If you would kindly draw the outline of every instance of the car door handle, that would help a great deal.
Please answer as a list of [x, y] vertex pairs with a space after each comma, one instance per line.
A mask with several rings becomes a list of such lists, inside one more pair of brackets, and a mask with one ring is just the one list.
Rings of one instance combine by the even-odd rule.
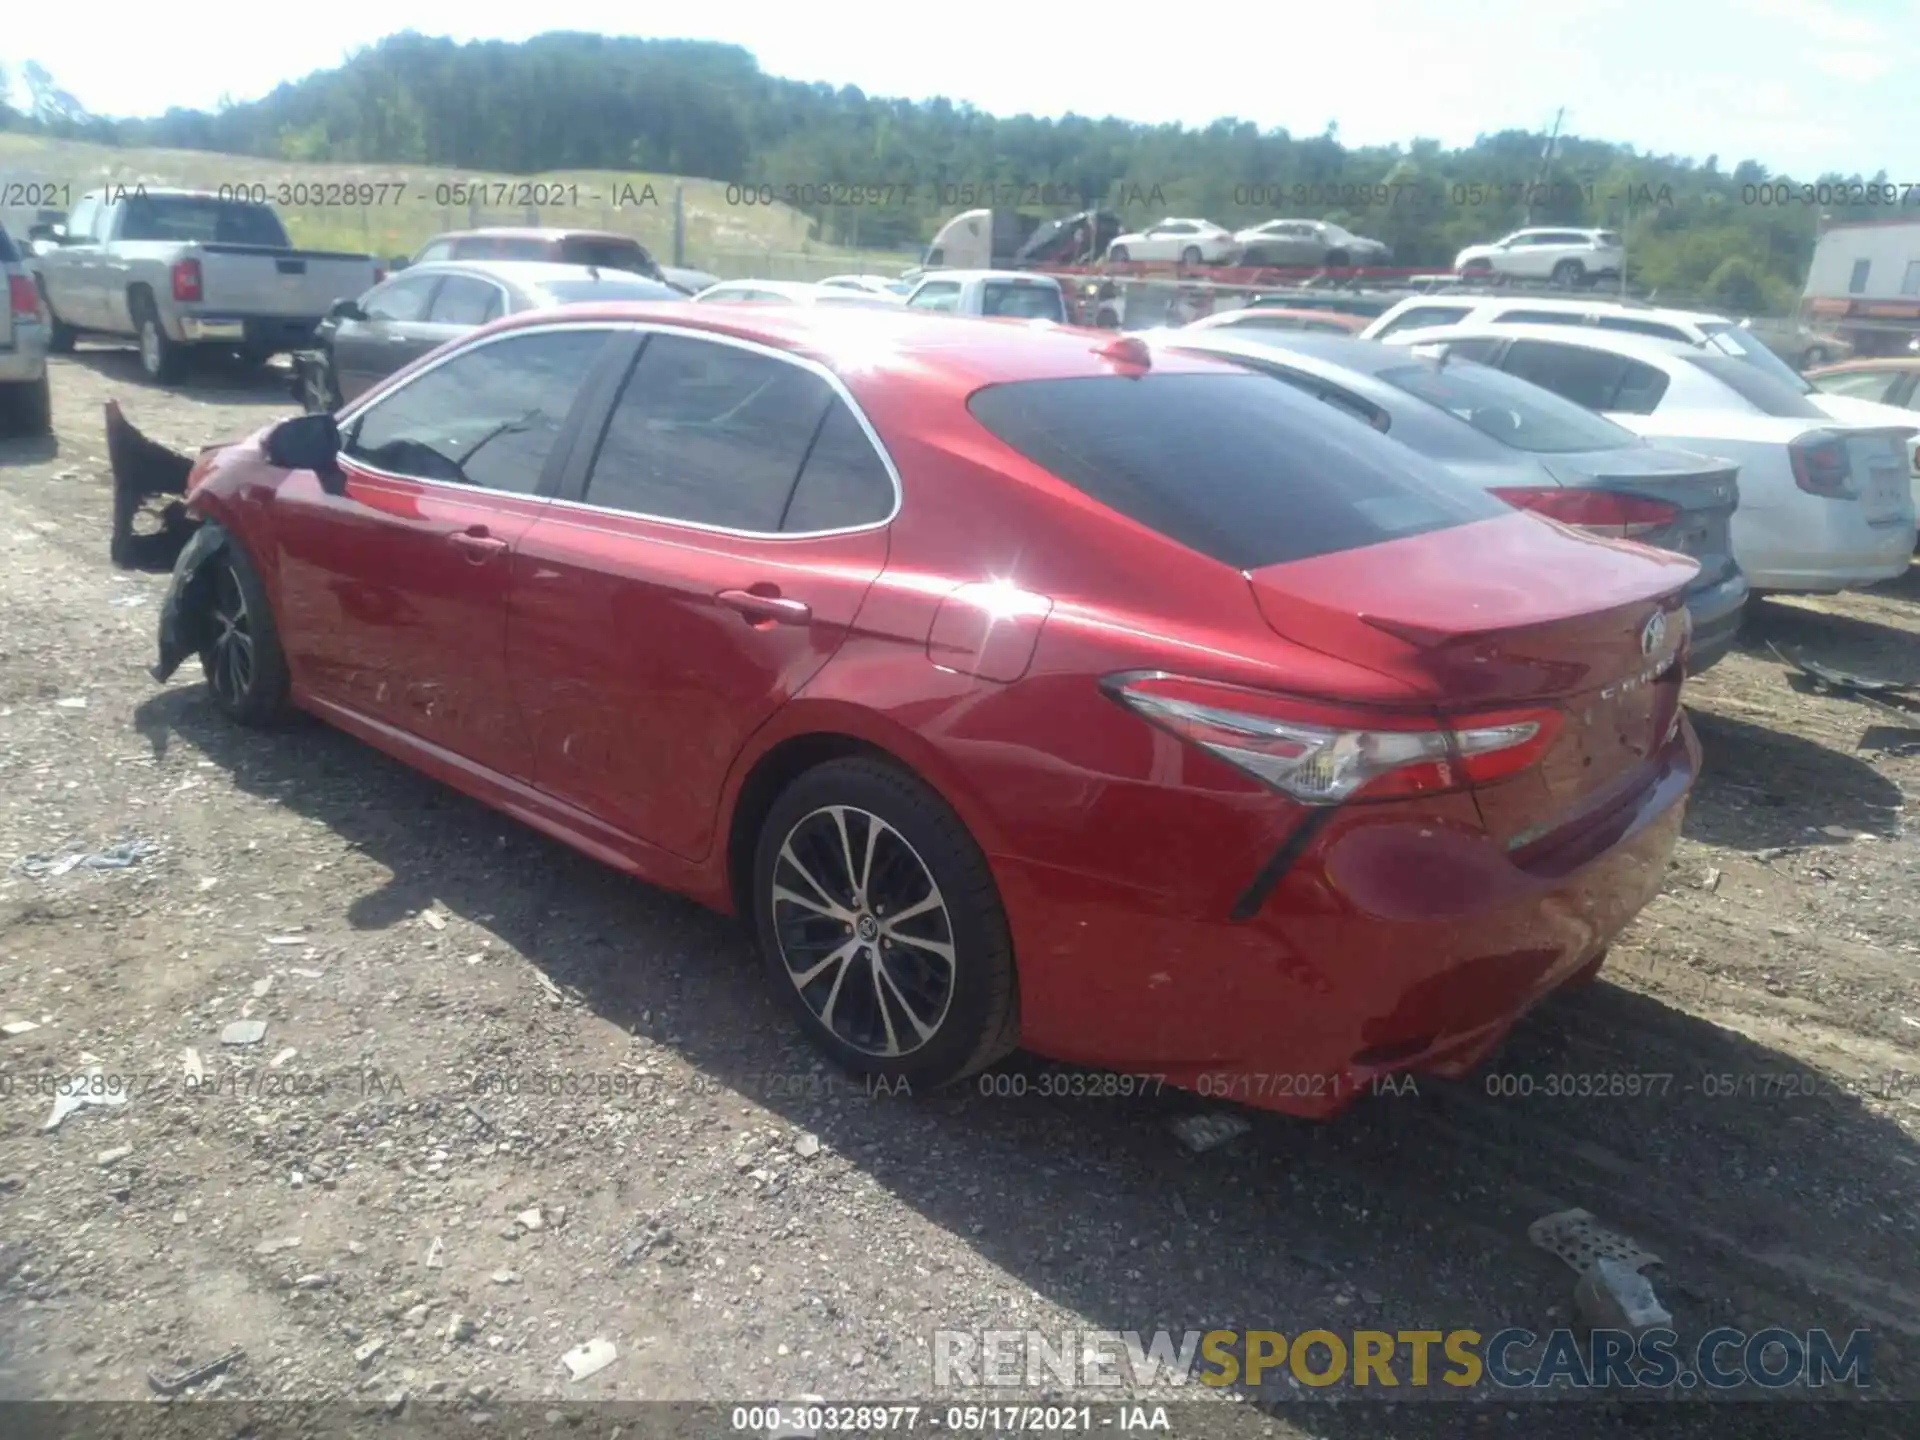
[[509, 547], [508, 542], [488, 534], [485, 527], [474, 527], [466, 531], [454, 533], [448, 537], [451, 544], [467, 553], [467, 558], [474, 563], [481, 563], [490, 558], [506, 551]]
[[720, 603], [738, 611], [752, 621], [786, 623], [805, 623], [811, 618], [810, 608], [805, 602], [750, 590], [727, 590], [718, 593], [716, 598]]

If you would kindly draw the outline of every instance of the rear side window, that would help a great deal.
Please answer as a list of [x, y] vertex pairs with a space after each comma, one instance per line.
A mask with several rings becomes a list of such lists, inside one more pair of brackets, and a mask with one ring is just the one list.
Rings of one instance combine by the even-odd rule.
[[1638, 334], [1654, 338], [1690, 343], [1692, 338], [1682, 329], [1664, 323], [1622, 316], [1606, 315], [1600, 317], [1594, 322], [1598, 328], [1624, 333]]
[[1222, 563], [1247, 570], [1347, 550], [1501, 515], [1504, 504], [1364, 425], [1328, 424], [1321, 403], [1258, 374], [1153, 374], [1015, 382], [986, 387], [968, 401], [974, 417], [1003, 442], [1089, 496], [1136, 522]]
[[779, 532], [798, 475], [834, 395], [824, 378], [796, 364], [733, 346], [687, 337], [656, 335], [647, 342], [615, 405], [588, 479], [585, 498], [588, 504], [671, 521], [763, 533]]
[[1549, 390], [1591, 410], [1652, 414], [1668, 385], [1667, 377], [1655, 368], [1617, 354], [1581, 346], [1522, 340], [1514, 342], [1503, 357], [1502, 369]]
[[982, 312], [984, 316], [1051, 320], [1064, 323], [1065, 317], [1060, 292], [1056, 286], [1040, 282], [994, 281], [983, 286]]
[[1686, 356], [1688, 362], [1722, 383], [1764, 415], [1787, 418], [1827, 419], [1826, 414], [1800, 393], [1779, 382], [1746, 360], [1726, 356], [1701, 354]]
[[484, 259], [541, 261], [551, 259], [551, 248], [548, 242], [535, 238], [523, 237], [478, 236], [456, 242], [453, 253], [457, 259]]
[[1504, 311], [1498, 316], [1496, 323], [1517, 324], [1583, 325], [1590, 322], [1590, 317], [1582, 313], [1556, 310], [1521, 310]]
[[806, 457], [779, 528], [786, 533], [834, 530], [874, 524], [886, 519], [894, 509], [895, 493], [891, 476], [860, 423], [844, 401], [835, 396]]
[[415, 258], [415, 264], [447, 260], [452, 258], [454, 246], [452, 241], [436, 241], [423, 248]]
[[652, 277], [656, 269], [651, 255], [637, 242], [603, 238], [574, 236], [567, 239], [562, 246], [561, 259], [566, 263], [626, 271]]
[[1622, 449], [1638, 443], [1633, 433], [1560, 396], [1503, 371], [1472, 363], [1439, 365], [1418, 363], [1381, 370], [1376, 377], [1417, 399], [1446, 412], [1503, 445], [1530, 453], [1565, 453]]
[[471, 326], [483, 325], [503, 314], [503, 292], [494, 284], [469, 276], [452, 275], [445, 278], [433, 298], [427, 317], [430, 323]]
[[1464, 318], [1469, 312], [1469, 308], [1462, 306], [1417, 306], [1396, 317], [1381, 329], [1376, 338], [1414, 328], [1428, 328], [1452, 324]]

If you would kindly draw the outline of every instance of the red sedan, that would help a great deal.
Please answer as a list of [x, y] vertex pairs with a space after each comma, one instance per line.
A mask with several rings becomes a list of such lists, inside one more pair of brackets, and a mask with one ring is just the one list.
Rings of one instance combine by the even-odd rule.
[[1692, 560], [1577, 532], [1505, 506], [1369, 429], [1334, 422], [1311, 396], [1238, 367], [1092, 331], [866, 311], [628, 304], [508, 317], [410, 366], [339, 414], [300, 417], [199, 457], [185, 486], [198, 529], [180, 557], [162, 625], [159, 679], [198, 653], [218, 706], [247, 725], [303, 709], [626, 872], [750, 919], [774, 982], [811, 1038], [846, 1067], [923, 1087], [968, 1076], [1017, 1046], [1301, 1114], [1330, 1114], [1396, 1070], [1457, 1074], [1479, 1062], [1535, 1000], [1598, 969], [1610, 941], [1659, 888], [1699, 757], [1679, 702]]

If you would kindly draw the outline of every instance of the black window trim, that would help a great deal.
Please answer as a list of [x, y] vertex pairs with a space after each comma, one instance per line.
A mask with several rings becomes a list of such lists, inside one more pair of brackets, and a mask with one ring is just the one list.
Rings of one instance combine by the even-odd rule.
[[[739, 337], [721, 334], [696, 327], [656, 323], [628, 322], [611, 327], [637, 337], [631, 353], [617, 368], [617, 384], [603, 397], [596, 395], [594, 408], [583, 415], [580, 433], [583, 442], [574, 446], [551, 504], [585, 514], [634, 520], [686, 530], [764, 541], [800, 541], [863, 533], [889, 527], [899, 514], [904, 500], [903, 483], [895, 461], [863, 409], [839, 377], [826, 366], [807, 357]], [[614, 507], [595, 505], [581, 498], [604, 439], [621, 389], [645, 352], [644, 340], [656, 334], [729, 346], [798, 367], [823, 379], [840, 402], [846, 405], [882, 463], [893, 489], [893, 503], [884, 518], [855, 525], [808, 531], [769, 531], [716, 525]], [[817, 426], [795, 475], [796, 485], [820, 432]], [[781, 515], [791, 506], [792, 491]]]
[[598, 399], [596, 382], [607, 364], [611, 346], [603, 350], [585, 379], [568, 416], [561, 419], [561, 432], [543, 465], [541, 480], [532, 491], [508, 491], [436, 477], [427, 477], [386, 469], [345, 453], [345, 444], [367, 412], [374, 406], [396, 396], [451, 361], [486, 346], [520, 337], [560, 331], [598, 331], [614, 337], [625, 327], [606, 322], [558, 322], [517, 328], [468, 343], [438, 358], [393, 388], [373, 387], [338, 414], [337, 430], [342, 438], [342, 458], [356, 470], [379, 478], [435, 487], [467, 499], [482, 496], [501, 497], [534, 503], [550, 503], [575, 447], [573, 441], [577, 428], [567, 425], [577, 411], [584, 417], [592, 412], [581, 409], [584, 401]]

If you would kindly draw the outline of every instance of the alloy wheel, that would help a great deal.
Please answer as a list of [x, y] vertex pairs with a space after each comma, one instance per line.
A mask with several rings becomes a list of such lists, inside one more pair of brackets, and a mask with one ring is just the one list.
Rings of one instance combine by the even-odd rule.
[[938, 1033], [953, 1000], [956, 980], [954, 932], [946, 901], [927, 864], [898, 830], [867, 810], [837, 804], [816, 810], [797, 821], [783, 840], [774, 869], [771, 897], [775, 935], [787, 976], [814, 1017], [843, 1043], [869, 1056], [894, 1059], [918, 1052]]
[[239, 705], [251, 690], [254, 678], [254, 641], [249, 610], [237, 576], [231, 567], [223, 565], [218, 572], [215, 595], [211, 613], [214, 629], [210, 650], [209, 681], [222, 700], [230, 707]]

